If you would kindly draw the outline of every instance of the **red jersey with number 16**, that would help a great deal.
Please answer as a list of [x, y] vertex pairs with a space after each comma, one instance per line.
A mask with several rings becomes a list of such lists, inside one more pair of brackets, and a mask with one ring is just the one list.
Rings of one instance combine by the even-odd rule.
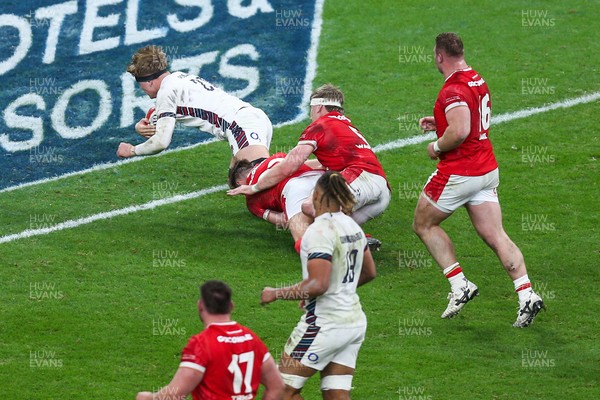
[[260, 383], [262, 365], [270, 356], [267, 347], [252, 331], [236, 322], [232, 321], [227, 323], [212, 323], [205, 330], [191, 338], [182, 353], [180, 367], [186, 367], [195, 369], [204, 373], [201, 383], [192, 391], [193, 400], [250, 400], [255, 399]]
[[438, 139], [442, 136], [448, 126], [446, 118], [446, 113], [453, 108], [459, 106], [468, 106], [471, 117], [471, 129], [467, 138], [456, 148], [450, 151], [441, 153], [437, 167], [440, 173], [450, 175], [473, 176], [481, 176], [497, 168], [498, 164], [493, 153], [492, 145], [488, 137], [491, 117], [491, 102], [489, 89], [483, 78], [471, 68], [456, 71], [449, 76], [439, 94], [434, 107], [434, 115]]
[[364, 171], [378, 175], [387, 179], [384, 170], [370, 146], [359, 130], [352, 125], [350, 119], [340, 113], [333, 111], [321, 117], [309, 125], [300, 136], [298, 143], [311, 145], [314, 149], [313, 153], [321, 164], [330, 170], [339, 171], [350, 184]]

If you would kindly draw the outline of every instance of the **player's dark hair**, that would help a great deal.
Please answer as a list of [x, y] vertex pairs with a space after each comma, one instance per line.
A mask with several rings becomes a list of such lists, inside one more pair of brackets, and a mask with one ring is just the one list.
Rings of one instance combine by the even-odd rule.
[[334, 205], [339, 205], [345, 214], [351, 214], [353, 208], [356, 203], [356, 200], [345, 179], [338, 171], [327, 171], [317, 181], [316, 186], [320, 189], [322, 194], [319, 200], [320, 202], [327, 201], [326, 205], [329, 207], [333, 201]]
[[232, 304], [231, 299], [232, 295], [232, 291], [230, 287], [222, 281], [214, 280], [208, 280], [200, 288], [201, 299], [207, 312], [211, 314], [229, 314], [232, 310]]
[[436, 38], [436, 52], [440, 51], [444, 51], [448, 56], [455, 57], [459, 57], [464, 55], [464, 50], [463, 43], [461, 39], [456, 33], [450, 32], [446, 32], [444, 33], [440, 33]]
[[328, 112], [336, 111], [340, 113], [340, 114], [344, 114], [344, 107], [343, 109], [344, 99], [344, 95], [342, 91], [337, 87], [331, 84], [325, 84], [318, 88], [313, 91], [310, 97], [311, 101], [314, 98], [322, 98], [339, 102], [342, 106], [342, 107], [333, 106], [327, 105], [325, 107]]
[[237, 180], [241, 178], [245, 173], [253, 168], [253, 163], [247, 160], [243, 159], [241, 160], [237, 160], [234, 164], [229, 170], [228, 179], [228, 183], [230, 188], [234, 188], [238, 187]]

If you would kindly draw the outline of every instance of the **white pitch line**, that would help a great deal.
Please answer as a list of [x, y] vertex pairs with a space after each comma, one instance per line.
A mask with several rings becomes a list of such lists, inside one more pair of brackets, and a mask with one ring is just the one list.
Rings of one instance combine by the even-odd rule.
[[37, 229], [31, 229], [15, 234], [0, 237], [0, 244], [34, 236], [45, 235], [56, 231], [73, 228], [97, 221], [146, 210], [150, 210], [160, 206], [171, 204], [200, 197], [225, 190], [229, 187], [225, 185], [219, 185], [198, 191], [152, 201], [141, 205], [131, 206], [107, 212], [92, 215], [74, 220], [69, 220], [49, 227]]
[[[542, 113], [562, 108], [569, 108], [581, 104], [589, 103], [600, 99], [600, 92], [593, 93], [560, 102], [550, 104], [545, 106], [530, 108], [514, 112], [507, 113], [496, 116], [492, 116], [492, 125], [504, 123]], [[410, 145], [417, 144], [434, 139], [436, 135], [432, 132], [427, 132], [429, 133], [401, 139], [395, 141], [373, 147], [373, 151], [377, 152], [404, 147]]]
[[[227, 189], [227, 185], [219, 185], [198, 191], [153, 201], [143, 204], [97, 214], [82, 218], [63, 222], [50, 227], [39, 229], [31, 229], [15, 234], [8, 235], [0, 237], [0, 244], [10, 242], [29, 237], [43, 235], [60, 230], [73, 228], [100, 220], [107, 219], [140, 211], [153, 209], [160, 206], [174, 203], [200, 197]], [[561, 108], [566, 108], [581, 104], [588, 103], [600, 99], [600, 92], [596, 92], [591, 94], [541, 107], [531, 108], [515, 112], [500, 115], [492, 119], [493, 124], [502, 123]], [[381, 145], [376, 146], [372, 149], [376, 152], [394, 149], [420, 143], [435, 138], [434, 133], [430, 133], [400, 140]]]
[[[123, 160], [95, 165], [92, 167], [82, 170], [67, 173], [62, 175], [24, 183], [6, 188], [0, 190], [0, 194], [4, 192], [8, 192], [23, 188], [47, 183], [69, 177], [81, 175], [95, 171], [99, 171], [135, 162], [141, 161], [148, 157], [134, 157]], [[202, 142], [174, 149], [168, 149], [160, 153], [153, 156], [153, 157], [157, 157], [194, 148], [200, 146], [209, 144], [218, 141], [215, 137]]]

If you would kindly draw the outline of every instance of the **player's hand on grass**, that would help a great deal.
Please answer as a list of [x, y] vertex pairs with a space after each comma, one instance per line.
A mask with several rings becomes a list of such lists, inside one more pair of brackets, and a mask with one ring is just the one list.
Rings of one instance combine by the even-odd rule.
[[240, 195], [252, 195], [256, 193], [252, 189], [252, 185], [241, 185], [233, 189], [227, 190], [227, 194], [231, 196]]
[[430, 131], [435, 131], [436, 129], [436, 125], [435, 120], [433, 116], [428, 116], [420, 118], [419, 122], [419, 126], [420, 126], [424, 133]]
[[136, 398], [136, 400], [153, 400], [153, 394], [150, 392], [138, 392]]
[[261, 295], [261, 304], [264, 305], [273, 302], [277, 300], [276, 293], [276, 289], [271, 287], [265, 287], [262, 292]]
[[126, 158], [135, 156], [134, 147], [134, 146], [128, 143], [122, 142], [119, 145], [117, 152], [117, 156], [122, 158]]
[[146, 138], [150, 138], [151, 137], [156, 133], [156, 126], [150, 124], [148, 119], [146, 118], [142, 118], [141, 120], [136, 123], [135, 128], [136, 132], [142, 136]]

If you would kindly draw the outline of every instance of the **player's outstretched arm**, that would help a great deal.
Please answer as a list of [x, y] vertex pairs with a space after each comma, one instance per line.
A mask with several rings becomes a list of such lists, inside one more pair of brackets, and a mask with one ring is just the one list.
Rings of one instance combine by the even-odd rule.
[[267, 304], [279, 300], [307, 300], [321, 295], [327, 292], [329, 288], [330, 278], [332, 267], [331, 261], [323, 258], [314, 258], [309, 260], [307, 265], [308, 277], [302, 281], [291, 286], [280, 288], [265, 287], [261, 294], [261, 304]]
[[270, 357], [262, 364], [261, 373], [261, 383], [265, 388], [262, 399], [265, 400], [282, 400], [285, 386], [278, 369], [272, 357]]
[[135, 155], [149, 155], [158, 153], [164, 150], [169, 146], [172, 139], [173, 132], [176, 122], [174, 117], [165, 117], [158, 120], [156, 126], [156, 133], [145, 142], [136, 146], [135, 147]]
[[171, 382], [166, 386], [154, 393], [150, 392], [139, 392], [136, 397], [136, 400], [184, 400], [202, 380], [204, 374], [197, 370], [186, 367], [179, 367]]

